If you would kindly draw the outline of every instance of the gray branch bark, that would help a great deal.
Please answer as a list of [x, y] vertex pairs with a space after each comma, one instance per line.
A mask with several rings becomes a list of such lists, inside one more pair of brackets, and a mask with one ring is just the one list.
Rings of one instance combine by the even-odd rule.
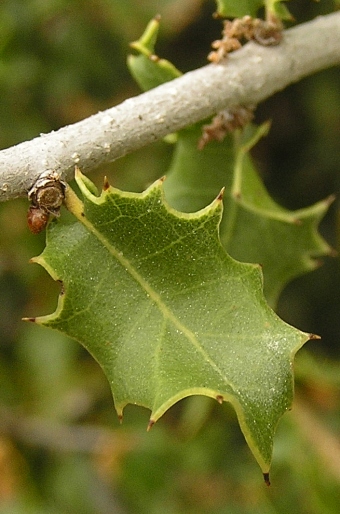
[[340, 63], [340, 12], [336, 12], [285, 31], [282, 43], [274, 47], [262, 47], [252, 41], [229, 56], [225, 62], [218, 64], [210, 64], [138, 96], [129, 99], [117, 106], [92, 116], [82, 121], [7, 149], [0, 151], [0, 202], [24, 195], [43, 171], [50, 169], [57, 171], [64, 180], [69, 180], [73, 175], [76, 163], [85, 174], [104, 163], [110, 162], [162, 138], [167, 134], [204, 119], [223, 109], [240, 104], [257, 104], [287, 86], [315, 72]]

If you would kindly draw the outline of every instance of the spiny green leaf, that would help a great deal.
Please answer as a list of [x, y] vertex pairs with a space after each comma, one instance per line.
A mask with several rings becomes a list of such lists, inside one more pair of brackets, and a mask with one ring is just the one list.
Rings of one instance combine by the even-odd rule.
[[69, 189], [66, 202], [76, 218], [67, 221], [53, 220], [48, 227], [46, 249], [35, 260], [47, 270], [55, 280], [62, 280], [63, 288], [55, 313], [34, 319], [38, 323], [59, 330], [80, 341], [101, 365], [110, 383], [118, 416], [129, 402], [151, 409], [150, 425], [176, 402], [189, 395], [202, 395], [231, 402], [235, 409], [245, 438], [264, 473], [268, 473], [272, 452], [273, 437], [279, 418], [291, 405], [293, 393], [292, 361], [295, 353], [310, 336], [286, 324], [268, 307], [263, 296], [261, 271], [258, 266], [237, 262], [226, 254], [219, 241], [218, 230], [222, 212], [222, 202], [220, 196], [200, 212], [187, 214], [174, 211], [164, 201], [161, 181], [157, 182], [142, 194], [128, 193], [109, 187], [98, 197], [93, 195], [79, 172], [76, 179], [83, 197], [83, 202]]
[[201, 208], [213, 199], [221, 188], [225, 186], [224, 204], [225, 208], [220, 229], [221, 242], [231, 256], [241, 261], [259, 263], [263, 266], [265, 295], [270, 304], [274, 306], [283, 287], [294, 278], [313, 269], [319, 265], [318, 257], [331, 254], [331, 249], [317, 232], [317, 227], [329, 205], [329, 200], [322, 201], [308, 208], [292, 211], [283, 208], [273, 201], [259, 178], [249, 154], [249, 150], [266, 131], [269, 126], [263, 125], [257, 129], [250, 126], [242, 133], [238, 131], [231, 137], [226, 138], [223, 143], [211, 142], [201, 152], [197, 152], [197, 143], [199, 136], [197, 129], [182, 131], [179, 136], [172, 164], [167, 174], [167, 180], [164, 185], [166, 198], [173, 207], [186, 212], [192, 212]]
[[181, 72], [170, 62], [164, 59], [158, 58], [155, 54], [155, 45], [157, 38], [159, 27], [159, 18], [157, 17], [150, 21], [145, 31], [139, 40], [131, 43], [130, 46], [139, 52], [139, 55], [129, 55], [127, 61], [130, 72], [142, 90], [146, 91], [180, 76]]

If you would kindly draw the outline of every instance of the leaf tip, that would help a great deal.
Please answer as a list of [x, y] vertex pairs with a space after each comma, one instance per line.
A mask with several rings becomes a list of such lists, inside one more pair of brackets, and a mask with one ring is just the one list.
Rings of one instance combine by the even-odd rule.
[[223, 187], [220, 192], [216, 198], [216, 201], [220, 201], [219, 202], [223, 201], [224, 194], [225, 190], [225, 187]]
[[36, 322], [36, 317], [23, 317], [22, 320], [23, 321]]
[[308, 334], [309, 340], [320, 340], [321, 338], [321, 336], [311, 333]]
[[213, 19], [223, 19], [223, 14], [222, 14], [218, 11], [214, 12], [212, 15]]
[[337, 250], [331, 247], [329, 247], [327, 254], [329, 257], [334, 258], [338, 257], [338, 255], [339, 255]]
[[265, 472], [267, 473], [263, 473], [263, 476], [265, 484], [269, 487], [271, 484], [270, 479], [269, 472]]
[[110, 187], [110, 185], [107, 177], [105, 176], [104, 175], [103, 187], [103, 191], [107, 191]]
[[150, 419], [147, 427], [147, 432], [149, 432], [156, 422], [156, 420]]
[[335, 201], [336, 197], [336, 196], [337, 195], [333, 194], [331, 195], [330, 195], [326, 198], [325, 198], [324, 202], [327, 207], [328, 207]]
[[115, 408], [119, 423], [122, 424], [123, 422], [123, 408], [120, 406], [115, 405]]

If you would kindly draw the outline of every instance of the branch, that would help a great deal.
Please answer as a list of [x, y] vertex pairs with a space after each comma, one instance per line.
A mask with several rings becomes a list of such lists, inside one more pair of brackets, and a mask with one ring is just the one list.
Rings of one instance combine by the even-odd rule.
[[262, 47], [252, 41], [229, 56], [225, 62], [218, 64], [210, 64], [138, 96], [129, 99], [117, 106], [92, 116], [82, 121], [7, 149], [0, 151], [0, 202], [24, 195], [42, 172], [48, 169], [56, 170], [64, 180], [69, 180], [73, 175], [76, 163], [85, 174], [102, 164], [114, 160], [162, 138], [167, 134], [209, 117], [222, 109], [241, 104], [257, 104], [287, 86], [315, 72], [340, 63], [340, 12], [336, 12], [285, 31], [282, 43], [275, 47]]

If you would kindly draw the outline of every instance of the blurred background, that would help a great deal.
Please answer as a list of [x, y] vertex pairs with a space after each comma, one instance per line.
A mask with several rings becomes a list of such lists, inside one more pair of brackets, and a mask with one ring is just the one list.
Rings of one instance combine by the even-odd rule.
[[[295, 364], [296, 394], [293, 410], [282, 418], [276, 434], [270, 488], [263, 486], [261, 473], [242, 436], [234, 412], [227, 404], [219, 405], [207, 398], [195, 397], [178, 402], [147, 434], [148, 410], [127, 406], [122, 427], [116, 417], [108, 384], [98, 365], [79, 344], [54, 331], [21, 322], [21, 317], [48, 314], [55, 309], [59, 288], [41, 267], [28, 261], [44, 249], [44, 233], [33, 237], [26, 225], [27, 200], [20, 199], [0, 205], [0, 514], [266, 514], [297, 512], [304, 514], [339, 513], [340, 498], [340, 293], [339, 258], [328, 258], [318, 270], [291, 283], [282, 294], [277, 311], [283, 319], [303, 330], [321, 335], [323, 340], [309, 343], [298, 353]], [[5, 148], [78, 121], [140, 92], [128, 73], [126, 62], [130, 42], [139, 38], [149, 20], [156, 14], [163, 16], [157, 54], [171, 61], [184, 72], [206, 64], [211, 42], [220, 36], [221, 23], [211, 17], [217, 6], [213, 0], [2, 0], [0, 10], [0, 149]], [[269, 99], [257, 108], [256, 121], [272, 120], [271, 133], [255, 148], [254, 155], [269, 191], [279, 203], [292, 209], [302, 208], [340, 190], [340, 69], [330, 69], [306, 79]], [[167, 170], [171, 157], [172, 146], [160, 142], [95, 171], [91, 177], [99, 186], [105, 174], [116, 187], [139, 192]], [[334, 9], [334, 1], [291, 0], [288, 6], [299, 23]], [[340, 206], [336, 199], [319, 228], [323, 236], [335, 249], [340, 250]]]

